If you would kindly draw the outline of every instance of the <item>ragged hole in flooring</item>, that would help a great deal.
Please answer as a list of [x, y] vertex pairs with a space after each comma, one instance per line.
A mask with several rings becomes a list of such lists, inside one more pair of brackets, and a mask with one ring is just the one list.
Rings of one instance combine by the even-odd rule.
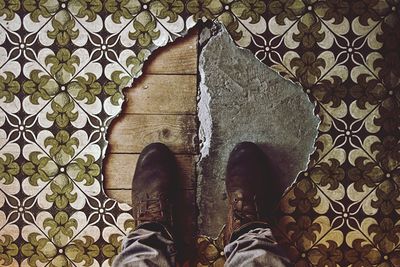
[[[167, 144], [176, 155], [181, 170], [183, 183], [193, 212], [190, 217], [192, 228], [198, 223], [199, 233], [216, 236], [225, 222], [226, 210], [224, 180], [225, 165], [230, 151], [236, 143], [243, 141], [253, 141], [261, 146], [277, 168], [275, 178], [283, 181], [276, 190], [280, 193], [294, 181], [298, 172], [305, 169], [310, 155], [313, 151], [319, 120], [313, 113], [314, 105], [308, 100], [301, 87], [283, 79], [272, 70], [258, 61], [249, 51], [238, 48], [222, 28], [217, 28], [212, 37], [210, 30], [206, 29], [201, 32], [200, 45], [198, 49], [199, 31], [195, 31], [172, 46], [163, 49], [151, 59], [143, 75], [132, 88], [126, 90], [127, 101], [123, 107], [123, 113], [113, 124], [109, 137], [109, 154], [106, 159], [105, 168], [105, 188], [108, 195], [119, 201], [130, 203], [131, 180], [140, 151], [149, 143], [160, 142]], [[198, 66], [197, 61], [198, 55], [200, 61]]]

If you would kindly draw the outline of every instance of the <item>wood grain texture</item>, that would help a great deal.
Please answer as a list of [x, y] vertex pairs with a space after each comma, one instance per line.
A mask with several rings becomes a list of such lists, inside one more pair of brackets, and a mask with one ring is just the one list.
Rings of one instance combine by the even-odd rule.
[[[110, 154], [106, 156], [104, 167], [105, 183], [104, 185], [105, 189], [130, 189], [132, 181], [133, 175], [135, 173], [136, 165], [140, 154]], [[195, 168], [195, 164], [197, 156], [191, 155], [176, 155], [176, 159], [179, 169], [179, 175], [184, 189], [194, 189], [196, 185]]]
[[127, 100], [124, 104], [121, 116], [115, 119], [109, 129], [107, 138], [109, 142], [106, 158], [103, 165], [104, 185], [105, 191], [108, 196], [121, 202], [131, 204], [131, 184], [139, 154], [147, 144], [158, 142], [166, 144], [175, 154], [184, 190], [184, 194], [180, 209], [184, 214], [185, 223], [181, 226], [188, 244], [192, 241], [197, 229], [196, 186], [196, 175], [195, 165], [198, 153], [197, 126], [197, 50], [198, 30], [192, 29], [188, 35], [163, 48], [158, 49], [151, 55], [144, 68], [142, 77], [136, 80], [132, 88], [124, 90]]
[[148, 74], [197, 74], [197, 51], [198, 29], [193, 29], [183, 38], [179, 38], [175, 40], [173, 44], [168, 44], [164, 47], [160, 48], [153, 52], [149, 59], [146, 63], [144, 67], [143, 73]]
[[[108, 196], [120, 202], [123, 202], [129, 204], [127, 205], [132, 205], [132, 201], [131, 190], [125, 189], [106, 189], [105, 192]], [[183, 194], [185, 202], [181, 204], [183, 205], [191, 207], [195, 207], [195, 190], [183, 190]], [[195, 212], [195, 210], [192, 211]]]
[[196, 116], [190, 115], [172, 115], [124, 114], [126, 115], [116, 118], [108, 131], [110, 133], [107, 139], [109, 140], [109, 148], [108, 153], [140, 153], [146, 145], [156, 142], [161, 142], [168, 146], [174, 154], [197, 154], [197, 127]]
[[123, 107], [123, 113], [148, 114], [196, 114], [197, 104], [197, 75], [145, 75], [135, 82], [134, 88], [130, 88], [124, 91], [127, 97], [127, 101]]

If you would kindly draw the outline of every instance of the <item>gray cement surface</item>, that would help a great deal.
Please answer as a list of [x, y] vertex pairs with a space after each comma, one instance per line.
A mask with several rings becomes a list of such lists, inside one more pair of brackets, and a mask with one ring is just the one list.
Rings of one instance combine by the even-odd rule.
[[[303, 91], [301, 87], [281, 77], [277, 73], [258, 61], [251, 52], [237, 47], [224, 29], [220, 28], [208, 41], [201, 51], [199, 62], [200, 77], [198, 110], [200, 122], [201, 159], [198, 163], [198, 183], [197, 198], [199, 210], [198, 224], [200, 233], [216, 236], [225, 222], [226, 214], [226, 199], [224, 179], [226, 165], [230, 152], [236, 144], [242, 141], [251, 141], [261, 146], [269, 159], [273, 169], [276, 191], [280, 193], [293, 183], [298, 173], [306, 168], [310, 155], [314, 150], [314, 144], [320, 119], [314, 115], [314, 106]], [[210, 32], [204, 32], [199, 40], [204, 41]]]

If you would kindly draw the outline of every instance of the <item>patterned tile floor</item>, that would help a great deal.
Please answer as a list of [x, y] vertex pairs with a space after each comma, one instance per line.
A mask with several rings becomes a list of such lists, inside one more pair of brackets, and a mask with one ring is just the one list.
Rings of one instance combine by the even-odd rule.
[[[106, 148], [105, 133], [111, 121], [120, 111], [123, 98], [121, 91], [139, 76], [145, 61], [152, 51], [181, 36], [199, 20], [214, 20], [222, 22], [238, 45], [251, 50], [256, 57], [285, 77], [302, 84], [305, 92], [317, 105], [317, 112], [322, 119], [316, 146], [307, 171], [300, 174], [296, 183], [282, 198], [275, 230], [281, 242], [288, 247], [291, 259], [299, 266], [400, 266], [400, 146], [399, 142], [400, 58], [400, 0], [234, 0], [134, 0], [8, 1], [0, 0], [0, 264], [29, 266], [108, 266], [118, 252], [123, 235], [133, 228], [135, 223], [129, 214], [129, 207], [106, 198], [102, 188], [102, 162]], [[220, 264], [223, 260], [219, 253], [220, 243], [201, 236], [199, 262]]]

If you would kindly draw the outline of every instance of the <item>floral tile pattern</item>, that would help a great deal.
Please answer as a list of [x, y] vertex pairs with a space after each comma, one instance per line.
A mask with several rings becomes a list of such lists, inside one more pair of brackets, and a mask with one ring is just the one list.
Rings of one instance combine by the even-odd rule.
[[[187, 0], [76, 0], [66, 1], [46, 0], [0, 1], [0, 264], [18, 266], [109, 266], [120, 247], [123, 236], [135, 226], [128, 206], [107, 198], [102, 187], [102, 164], [107, 144], [105, 133], [112, 119], [120, 112], [123, 99], [121, 91], [140, 75], [144, 62], [152, 51], [182, 36], [200, 20], [216, 20], [222, 22], [238, 45], [251, 50], [256, 57], [285, 77], [302, 84], [305, 92], [317, 105], [317, 112], [321, 118], [316, 148], [307, 171], [301, 173], [295, 185], [286, 192], [281, 201], [276, 232], [296, 266], [400, 266], [400, 118], [399, 111], [400, 89], [400, 0]], [[221, 264], [221, 241], [199, 236], [200, 265]]]

